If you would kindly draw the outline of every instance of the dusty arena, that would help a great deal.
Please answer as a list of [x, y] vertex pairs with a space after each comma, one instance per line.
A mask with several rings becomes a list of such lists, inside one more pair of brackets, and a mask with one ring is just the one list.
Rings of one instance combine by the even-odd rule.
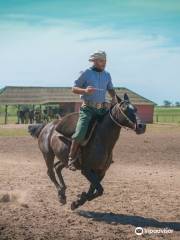
[[[123, 130], [114, 151], [114, 161], [103, 180], [103, 184], [105, 192], [103, 196], [88, 203], [74, 211], [70, 211], [70, 205], [77, 195], [88, 188], [88, 183], [79, 171], [71, 172], [65, 169], [63, 173], [67, 186], [67, 204], [62, 207], [58, 201], [56, 189], [47, 176], [45, 163], [38, 148], [36, 140], [29, 136], [13, 137], [0, 137], [0, 240], [46, 240], [82, 240], [110, 240], [159, 239], [176, 240], [180, 239], [180, 195], [179, 191], [180, 187], [180, 127], [176, 125], [152, 125], [148, 127], [146, 134], [139, 136], [130, 131]], [[135, 227], [143, 227], [143, 233], [140, 237], [135, 234]]]

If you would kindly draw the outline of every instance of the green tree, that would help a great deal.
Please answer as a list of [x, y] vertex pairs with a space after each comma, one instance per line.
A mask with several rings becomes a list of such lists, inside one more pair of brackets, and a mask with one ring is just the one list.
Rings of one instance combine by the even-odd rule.
[[169, 107], [173, 104], [168, 100], [164, 100], [163, 102], [165, 107]]
[[175, 104], [176, 107], [180, 107], [180, 102], [178, 101], [176, 101]]

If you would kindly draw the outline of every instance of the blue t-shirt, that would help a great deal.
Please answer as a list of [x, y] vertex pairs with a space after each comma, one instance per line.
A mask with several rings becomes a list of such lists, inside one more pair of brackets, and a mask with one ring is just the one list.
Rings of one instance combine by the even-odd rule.
[[101, 103], [105, 102], [106, 98], [106, 94], [107, 90], [109, 90], [113, 89], [113, 86], [110, 74], [106, 71], [98, 72], [90, 68], [81, 73], [81, 74], [78, 79], [74, 81], [74, 87], [87, 88], [85, 87], [91, 86], [95, 88], [96, 88], [96, 90], [93, 94], [89, 95], [88, 94], [80, 95], [81, 99], [94, 102]]

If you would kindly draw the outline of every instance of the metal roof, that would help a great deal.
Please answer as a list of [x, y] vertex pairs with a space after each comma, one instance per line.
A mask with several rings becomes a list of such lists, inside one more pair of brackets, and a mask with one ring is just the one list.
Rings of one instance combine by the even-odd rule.
[[[77, 95], [73, 93], [72, 94], [71, 87], [35, 87], [15, 86], [7, 86], [0, 90], [0, 104], [3, 105], [7, 104], [8, 105], [29, 104], [43, 104], [50, 103], [71, 102], [79, 102], [81, 101], [78, 95]], [[128, 94], [130, 98], [132, 103], [138, 105], [138, 104], [143, 105], [155, 105], [155, 103], [126, 88], [114, 88], [116, 89], [116, 93], [121, 97], [123, 97], [123, 94], [126, 93]], [[108, 99], [108, 94], [107, 97]]]

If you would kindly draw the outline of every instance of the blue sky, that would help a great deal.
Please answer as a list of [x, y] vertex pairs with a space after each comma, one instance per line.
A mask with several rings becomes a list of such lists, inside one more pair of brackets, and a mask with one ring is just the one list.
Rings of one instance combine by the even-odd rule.
[[46, 86], [71, 86], [81, 70], [89, 67], [88, 58], [89, 54], [98, 48], [106, 51], [108, 55], [108, 61], [107, 68], [110, 72], [115, 86], [120, 86], [129, 88], [150, 99], [158, 103], [162, 103], [165, 98], [174, 101], [180, 101], [180, 0], [105, 0], [94, 1], [77, 0], [8, 0], [4, 1], [0, 1], [0, 88], [7, 85]]

